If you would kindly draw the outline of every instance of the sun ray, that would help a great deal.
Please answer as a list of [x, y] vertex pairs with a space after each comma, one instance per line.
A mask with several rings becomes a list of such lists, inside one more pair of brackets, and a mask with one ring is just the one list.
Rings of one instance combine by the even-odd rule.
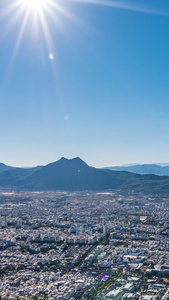
[[4, 9], [1, 9], [0, 14], [0, 20], [6, 17], [8, 14], [13, 13], [13, 11], [17, 9], [19, 6], [20, 8], [20, 0], [17, 0], [15, 1], [11, 4], [7, 5]]
[[19, 49], [25, 30], [28, 20], [29, 16], [33, 17], [29, 20], [34, 22], [34, 29], [38, 28], [40, 22], [42, 30], [44, 35], [45, 41], [48, 51], [48, 55], [51, 60], [52, 67], [55, 74], [54, 65], [54, 53], [56, 53], [52, 36], [49, 25], [50, 25], [47, 21], [47, 14], [55, 24], [67, 33], [65, 34], [73, 39], [75, 44], [77, 49], [77, 40], [80, 41], [80, 36], [75, 38], [74, 36], [70, 36], [69, 28], [65, 27], [63, 22], [60, 21], [59, 16], [60, 15], [64, 17], [73, 23], [88, 30], [89, 33], [92, 29], [88, 23], [84, 22], [79, 18], [66, 9], [64, 4], [70, 2], [78, 3], [83, 3], [91, 5], [103, 6], [107, 7], [111, 7], [116, 9], [127, 10], [135, 12], [158, 15], [169, 16], [169, 12], [165, 12], [161, 10], [153, 9], [139, 5], [133, 4], [126, 1], [118, 0], [65, 0], [63, 5], [60, 1], [50, 0], [14, 0], [11, 4], [6, 6], [0, 13], [0, 21], [8, 15], [13, 15], [10, 21], [4, 30], [1, 34], [2, 39], [12, 28], [20, 18], [22, 14], [24, 15], [21, 27], [19, 31], [10, 62], [7, 74], [9, 75], [11, 71]]
[[57, 17], [56, 19], [56, 15], [55, 12], [50, 8], [52, 7], [48, 6], [46, 8], [47, 13], [49, 14], [52, 19], [53, 22], [63, 30], [65, 30], [65, 27], [62, 21], [61, 23]]
[[46, 19], [42, 10], [40, 10], [39, 13], [40, 18], [43, 31], [44, 35], [48, 50], [49, 53], [52, 53], [54, 50], [54, 46], [52, 38], [48, 25], [46, 21]]
[[12, 59], [13, 61], [16, 56], [20, 46], [21, 42], [24, 32], [28, 19], [30, 12], [31, 11], [26, 11], [24, 19], [18, 35], [15, 45], [12, 57]]
[[15, 25], [18, 21], [18, 20], [22, 15], [24, 11], [23, 7], [19, 7], [16, 13], [15, 13], [10, 21], [7, 26], [6, 26], [1, 34], [1, 39], [5, 37]]
[[97, 5], [101, 6], [110, 7], [118, 9], [131, 11], [135, 12], [139, 12], [141, 13], [159, 15], [168, 17], [169, 16], [169, 12], [167, 12], [162, 10], [158, 10], [135, 5], [118, 1], [102, 0], [70, 0], [68, 1], [79, 3], [83, 3]]
[[22, 4], [24, 7], [32, 10], [37, 11], [43, 7], [50, 2], [48, 1], [50, 0], [22, 0]]
[[86, 26], [87, 24], [82, 21], [81, 19], [74, 15], [69, 12], [68, 10], [64, 9], [65, 8], [57, 3], [58, 2], [51, 1], [51, 3], [50, 7], [53, 7], [55, 11], [56, 11], [60, 13], [65, 17], [70, 20], [80, 25]]
[[20, 45], [23, 37], [24, 32], [28, 19], [30, 12], [28, 9], [25, 13], [25, 17], [24, 18], [19, 32], [18, 35], [13, 51], [12, 56], [9, 63], [5, 78], [4, 79], [4, 83], [6, 80], [10, 75], [12, 71], [13, 66], [15, 61], [15, 59], [19, 50]]
[[64, 32], [67, 38], [68, 39], [69, 39], [72, 44], [72, 45], [77, 53], [78, 55], [78, 49], [79, 43], [85, 47], [88, 47], [88, 45], [84, 44], [84, 41], [81, 34], [78, 34], [78, 31], [75, 31], [73, 35], [71, 31], [70, 33], [69, 27], [63, 21], [59, 21], [59, 15], [56, 19], [56, 11], [59, 12], [60, 15], [71, 21], [71, 23], [74, 23], [79, 27], [83, 28], [87, 33], [89, 32], [93, 32], [97, 34], [99, 33], [89, 24], [90, 23], [85, 22], [81, 19], [74, 15], [64, 8], [57, 2], [51, 0], [50, 5], [48, 5], [45, 9], [54, 23], [61, 28], [62, 32]]
[[42, 9], [39, 12], [40, 19], [44, 35], [46, 44], [47, 46], [49, 59], [51, 59], [52, 63], [52, 69], [54, 78], [56, 81], [57, 76], [56, 67], [56, 60], [53, 60], [54, 56], [54, 53], [56, 53], [55, 48], [53, 41], [52, 36], [49, 29], [45, 16]]

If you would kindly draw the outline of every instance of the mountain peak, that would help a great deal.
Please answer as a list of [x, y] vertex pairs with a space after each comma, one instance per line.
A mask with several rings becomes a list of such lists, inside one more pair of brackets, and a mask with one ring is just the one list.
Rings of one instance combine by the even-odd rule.
[[61, 160], [66, 161], [73, 161], [74, 160], [79, 161], [83, 161], [80, 157], [76, 157], [68, 159], [69, 158], [61, 157], [59, 161]]
[[68, 161], [68, 159], [64, 157], [62, 157], [57, 161]]
[[54, 163], [62, 163], [60, 164], [65, 163], [67, 163], [72, 165], [73, 164], [87, 165], [86, 162], [85, 162], [79, 157], [72, 158], [70, 159], [63, 157], [62, 157], [57, 161]]
[[72, 159], [74, 160], [78, 160], [82, 161], [83, 160], [79, 157], [75, 157], [75, 158]]
[[82, 162], [85, 163], [80, 157], [76, 157], [71, 159], [70, 160], [78, 162]]

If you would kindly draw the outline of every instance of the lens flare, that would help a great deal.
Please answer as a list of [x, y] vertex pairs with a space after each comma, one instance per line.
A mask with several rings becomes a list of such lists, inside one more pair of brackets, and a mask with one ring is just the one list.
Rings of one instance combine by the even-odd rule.
[[64, 121], [69, 121], [69, 116], [67, 115], [64, 116]]
[[49, 53], [49, 59], [52, 60], [54, 59], [54, 54], [53, 53]]

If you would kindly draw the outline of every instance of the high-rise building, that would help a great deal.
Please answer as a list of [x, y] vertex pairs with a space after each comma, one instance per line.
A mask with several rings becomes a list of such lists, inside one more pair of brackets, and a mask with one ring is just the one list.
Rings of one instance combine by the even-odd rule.
[[106, 236], [107, 234], [107, 227], [105, 223], [103, 225], [103, 235]]

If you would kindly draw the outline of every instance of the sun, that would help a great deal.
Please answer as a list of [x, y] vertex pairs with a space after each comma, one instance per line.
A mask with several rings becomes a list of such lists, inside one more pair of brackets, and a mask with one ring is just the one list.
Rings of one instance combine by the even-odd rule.
[[35, 10], [37, 11], [42, 9], [45, 5], [49, 4], [49, 0], [22, 0], [23, 5], [28, 8], [31, 9]]
[[[46, 56], [50, 60], [53, 71], [54, 76], [56, 77], [56, 51], [57, 51], [52, 35], [53, 30], [51, 30], [52, 23], [58, 27], [62, 30], [66, 31], [62, 21], [62, 17], [74, 22], [79, 25], [84, 25], [78, 17], [69, 12], [65, 6], [66, 1], [68, 2], [72, 0], [66, 0], [62, 1], [58, 0], [7, 0], [4, 6], [3, 11], [0, 11], [0, 20], [5, 16], [9, 16], [10, 18], [7, 26], [4, 30], [3, 36], [7, 35], [17, 22], [21, 20], [19, 28], [12, 53], [5, 76], [6, 79], [10, 76], [24, 36], [26, 32], [27, 33], [26, 29], [31, 23], [30, 30], [34, 29], [33, 30], [33, 34], [31, 34], [31, 37], [41, 40], [46, 47], [44, 47]], [[89, 1], [87, 0], [73, 0], [74, 1]], [[7, 4], [8, 1], [11, 1], [11, 4]], [[39, 34], [40, 38], [37, 38]]]

